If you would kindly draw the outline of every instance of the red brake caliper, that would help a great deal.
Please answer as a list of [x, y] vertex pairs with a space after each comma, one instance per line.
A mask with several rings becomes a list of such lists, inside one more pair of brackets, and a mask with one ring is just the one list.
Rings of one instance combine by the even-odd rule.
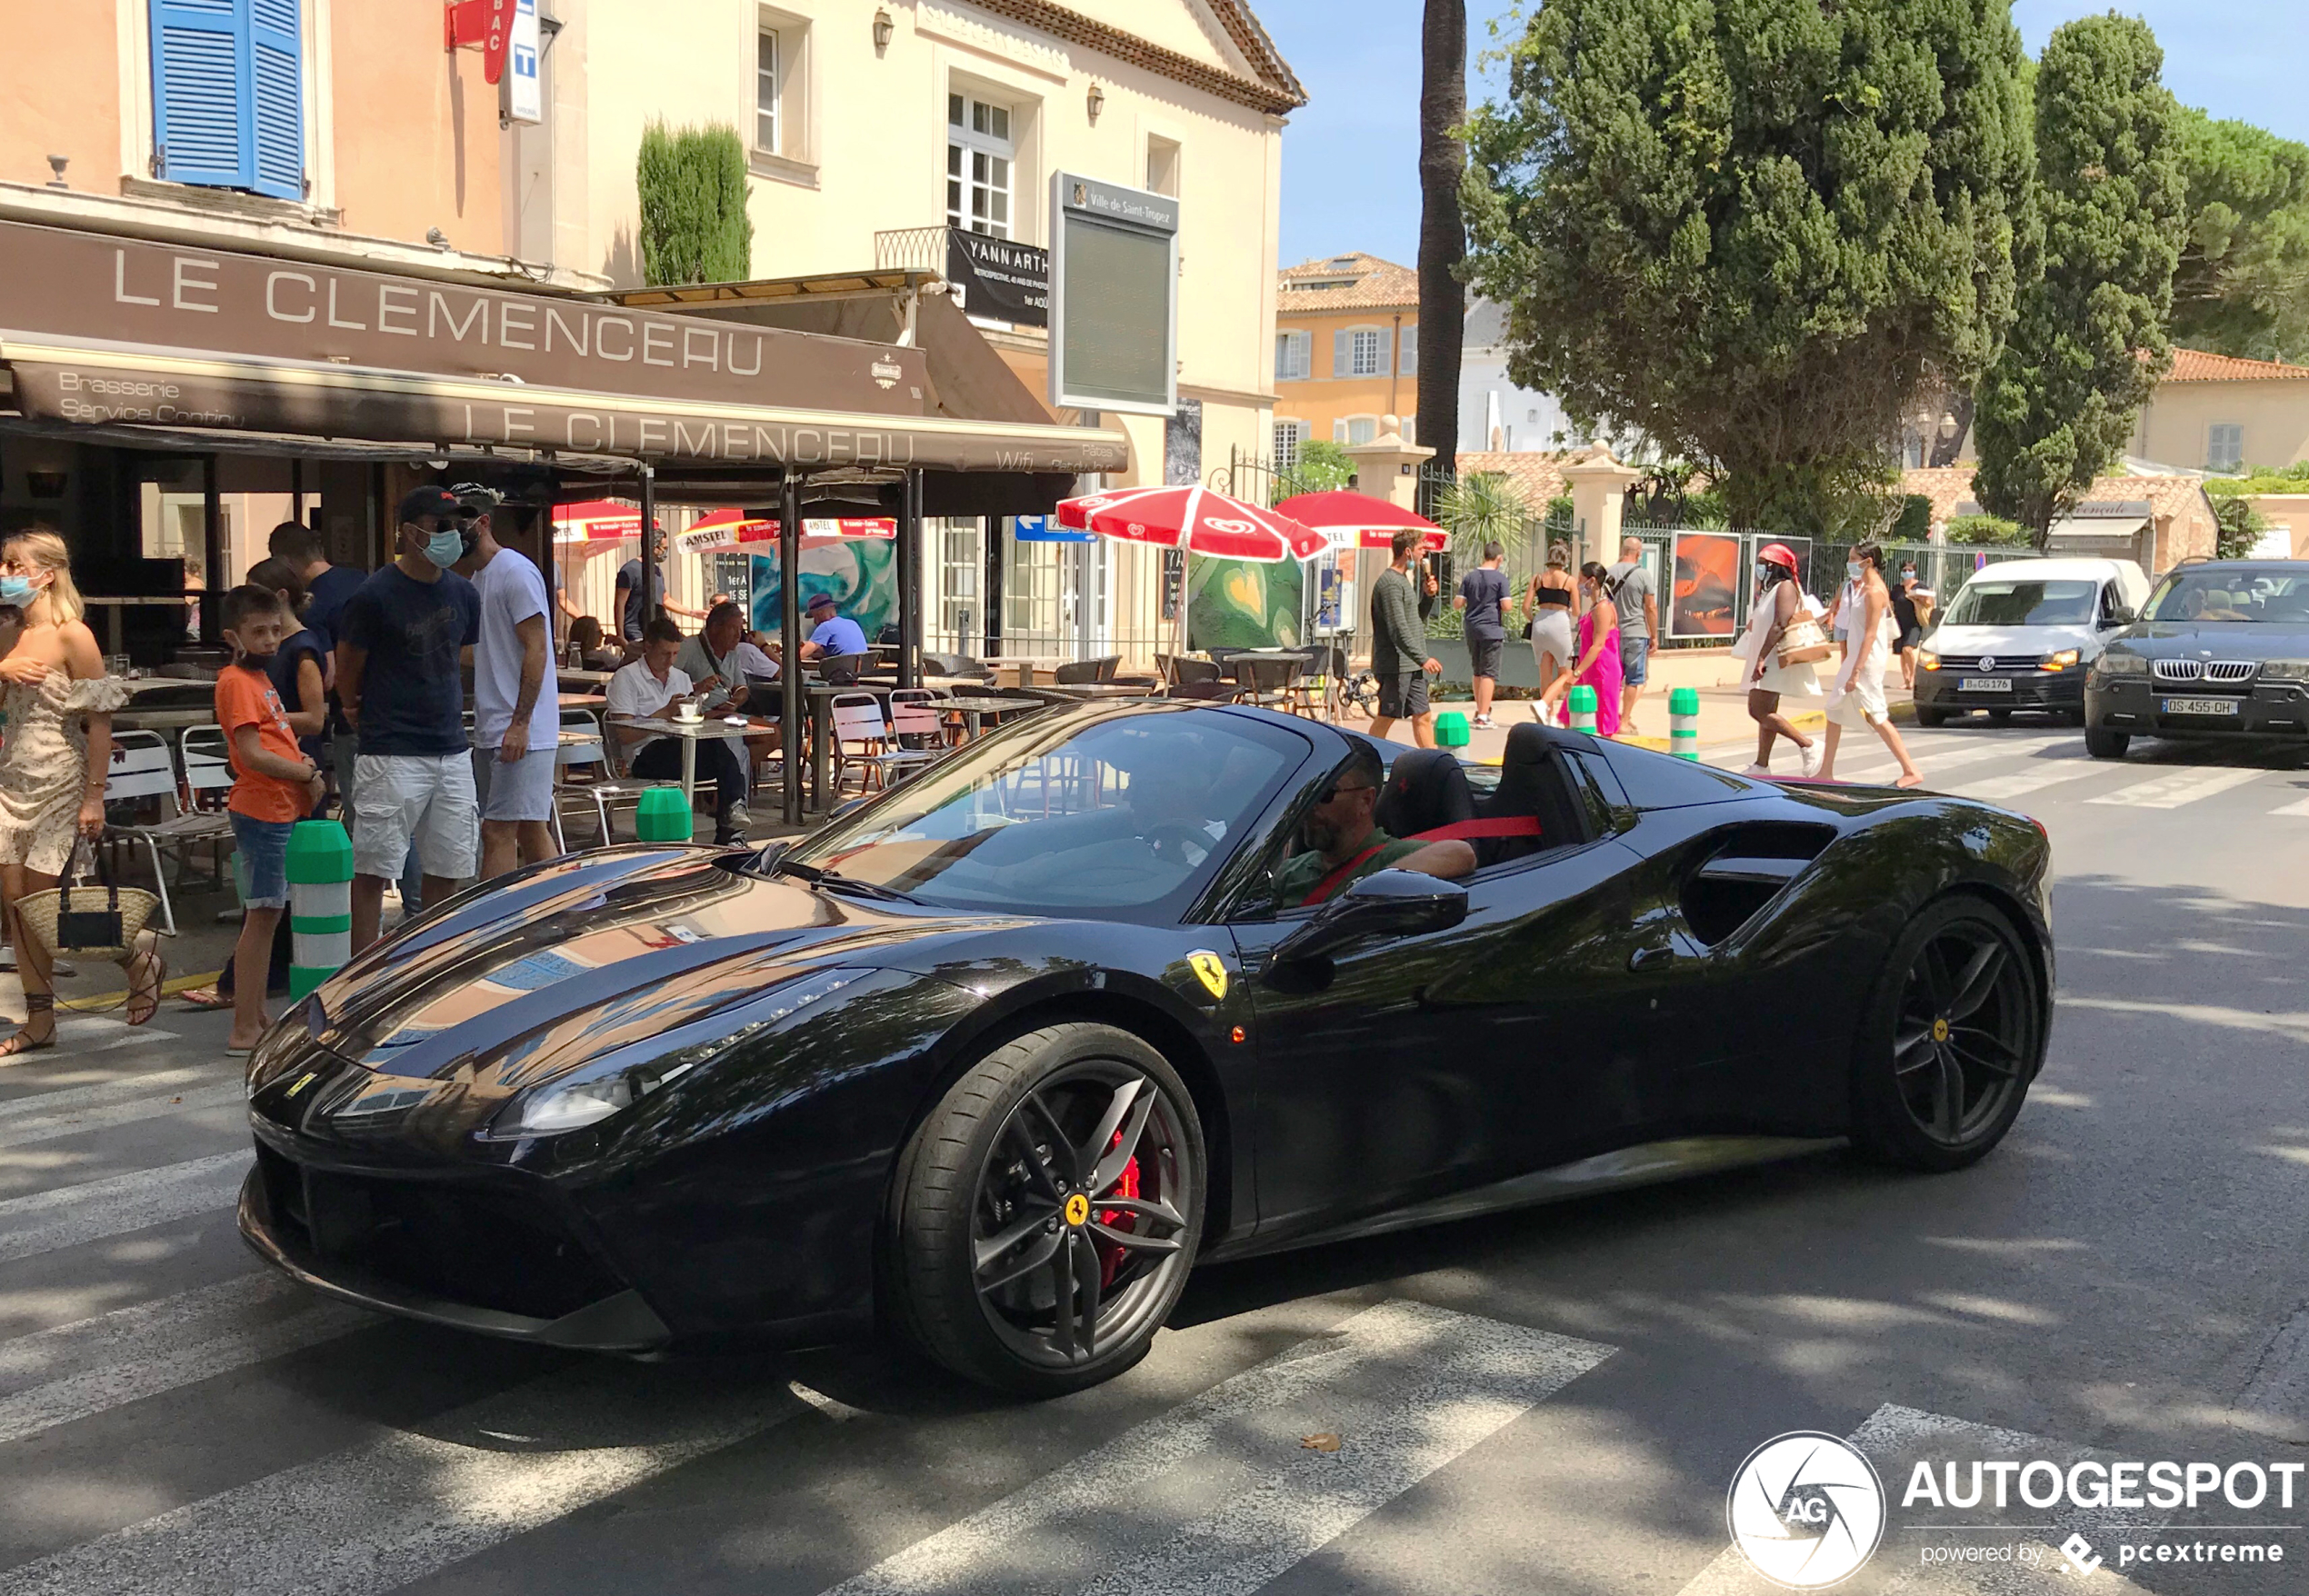
[[[1107, 1242], [1099, 1247], [1102, 1267], [1102, 1290], [1111, 1287], [1127, 1255], [1127, 1249], [1117, 1243]], [[1134, 1199], [1139, 1197], [1139, 1168], [1135, 1155], [1125, 1164], [1113, 1194]], [[1101, 1210], [1098, 1215], [1099, 1222], [1110, 1228], [1126, 1231], [1134, 1230], [1135, 1215], [1117, 1210]], [[1118, 1128], [1107, 1151], [1120, 1144], [1123, 1133]]]

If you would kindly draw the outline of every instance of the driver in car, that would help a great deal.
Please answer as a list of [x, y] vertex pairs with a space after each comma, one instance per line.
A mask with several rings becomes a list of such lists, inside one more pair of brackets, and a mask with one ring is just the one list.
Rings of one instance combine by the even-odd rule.
[[1478, 863], [1473, 846], [1462, 840], [1429, 842], [1394, 838], [1375, 824], [1374, 811], [1384, 772], [1375, 748], [1362, 743], [1336, 772], [1301, 825], [1310, 849], [1289, 857], [1275, 873], [1275, 903], [1285, 909], [1322, 903], [1356, 881], [1387, 868], [1405, 869], [1445, 879], [1458, 879], [1473, 873]]

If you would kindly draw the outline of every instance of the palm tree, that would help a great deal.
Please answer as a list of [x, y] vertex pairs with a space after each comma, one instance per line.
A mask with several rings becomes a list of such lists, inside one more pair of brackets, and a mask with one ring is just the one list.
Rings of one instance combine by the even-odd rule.
[[1464, 314], [1464, 286], [1454, 273], [1465, 252], [1465, 231], [1460, 202], [1460, 186], [1465, 165], [1465, 145], [1454, 132], [1466, 119], [1466, 15], [1464, 0], [1425, 0], [1423, 30], [1420, 172], [1422, 215], [1418, 260], [1419, 298], [1416, 389], [1416, 441], [1437, 450], [1435, 464], [1448, 471], [1454, 464], [1458, 430], [1458, 394]]

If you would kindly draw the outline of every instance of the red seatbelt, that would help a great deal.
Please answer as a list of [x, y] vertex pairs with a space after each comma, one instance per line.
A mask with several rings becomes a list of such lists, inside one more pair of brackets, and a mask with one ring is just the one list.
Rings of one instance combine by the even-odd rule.
[[[1445, 840], [1467, 840], [1543, 835], [1542, 822], [1535, 816], [1508, 816], [1464, 821], [1425, 831], [1400, 840], [1424, 843]], [[1302, 902], [1304, 906], [1322, 903], [1356, 870], [1386, 845], [1377, 843], [1331, 872]]]
[[1302, 902], [1303, 906], [1321, 903], [1354, 871], [1387, 845], [1383, 843], [1374, 845], [1335, 869], [1317, 884]]

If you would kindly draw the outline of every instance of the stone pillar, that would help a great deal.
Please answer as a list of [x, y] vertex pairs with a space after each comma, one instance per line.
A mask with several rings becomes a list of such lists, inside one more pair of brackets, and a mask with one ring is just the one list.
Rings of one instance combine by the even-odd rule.
[[[1390, 414], [1382, 417], [1380, 434], [1369, 444], [1348, 446], [1345, 451], [1355, 465], [1355, 490], [1405, 510], [1414, 509], [1421, 467], [1436, 454], [1434, 448], [1410, 444], [1401, 436], [1399, 417]], [[1370, 648], [1369, 596], [1376, 578], [1391, 561], [1386, 549], [1362, 549], [1354, 563], [1355, 577], [1354, 637], [1351, 653], [1367, 661]]]
[[1574, 502], [1574, 568], [1590, 560], [1608, 565], [1616, 561], [1622, 534], [1625, 491], [1644, 474], [1617, 462], [1605, 445], [1586, 460], [1564, 468], [1563, 474], [1570, 487]]

